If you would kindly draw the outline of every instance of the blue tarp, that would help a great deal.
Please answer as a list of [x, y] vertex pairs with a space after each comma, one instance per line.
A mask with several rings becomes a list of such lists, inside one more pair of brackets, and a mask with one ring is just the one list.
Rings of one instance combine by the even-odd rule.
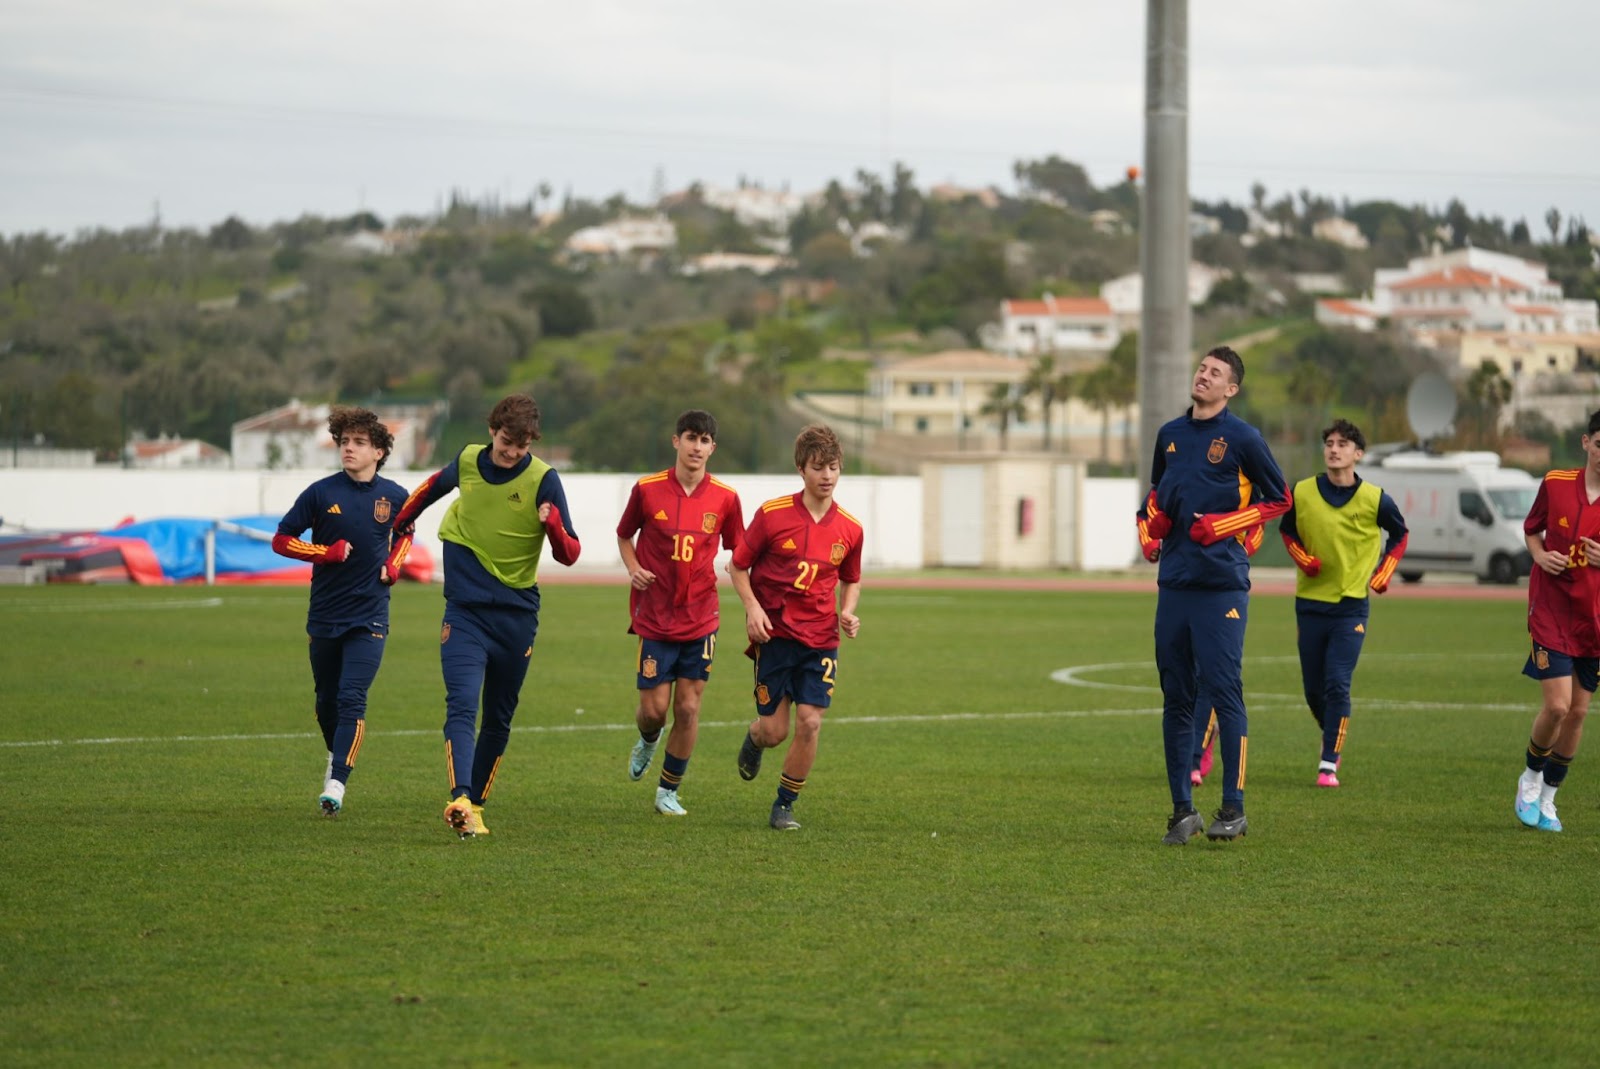
[[[209, 519], [161, 518], [131, 524], [98, 533], [108, 537], [141, 539], [148, 544], [159, 562], [166, 580], [177, 582], [204, 577], [205, 570], [205, 535], [216, 522]], [[270, 541], [259, 541], [225, 529], [216, 531], [215, 570], [217, 575], [248, 576], [267, 573], [282, 574], [302, 570], [308, 575], [312, 565], [285, 558], [273, 552]], [[227, 522], [269, 534], [276, 532], [279, 517], [267, 515], [232, 517]]]

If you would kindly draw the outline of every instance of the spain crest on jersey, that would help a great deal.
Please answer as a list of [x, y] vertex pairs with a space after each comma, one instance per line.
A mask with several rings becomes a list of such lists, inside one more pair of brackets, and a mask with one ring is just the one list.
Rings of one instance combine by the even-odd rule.
[[644, 657], [641, 662], [639, 674], [646, 679], [655, 679], [658, 673], [658, 663], [654, 657]]
[[836, 567], [841, 564], [845, 557], [847, 552], [847, 547], [842, 543], [835, 543], [831, 546], [830, 553], [830, 563]]
[[1223, 439], [1219, 438], [1213, 440], [1210, 444], [1207, 455], [1207, 460], [1213, 464], [1219, 464], [1223, 459], [1227, 450], [1227, 442]]
[[711, 534], [715, 532], [717, 521], [717, 514], [712, 512], [705, 512], [702, 518], [702, 531], [706, 534]]
[[441, 645], [449, 641], [451, 633], [451, 624], [447, 623], [443, 623], [441, 630]]
[[386, 498], [379, 498], [374, 503], [373, 513], [375, 521], [381, 524], [390, 522], [392, 512], [392, 503]]

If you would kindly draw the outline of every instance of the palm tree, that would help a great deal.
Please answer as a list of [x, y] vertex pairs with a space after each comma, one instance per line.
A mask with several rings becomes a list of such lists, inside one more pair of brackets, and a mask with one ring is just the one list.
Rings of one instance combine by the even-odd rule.
[[1101, 414], [1100, 460], [1101, 464], [1109, 464], [1109, 424], [1111, 408], [1115, 405], [1114, 394], [1116, 387], [1114, 380], [1116, 373], [1111, 364], [1107, 363], [1082, 376], [1078, 384], [1077, 394], [1083, 402]]
[[1134, 422], [1131, 417], [1131, 407], [1138, 401], [1138, 333], [1134, 331], [1123, 335], [1108, 357], [1106, 391], [1110, 404], [1120, 407], [1124, 411], [1123, 430], [1123, 463], [1133, 464], [1134, 447], [1133, 438]]
[[1057, 371], [1054, 353], [1045, 352], [1038, 355], [1022, 384], [1021, 393], [1022, 398], [1038, 396], [1041, 404], [1043, 427], [1043, 450], [1048, 453], [1051, 448], [1051, 415], [1053, 406], [1059, 401], [1064, 400], [1068, 391], [1063, 388], [1070, 385], [1070, 377]]
[[1017, 394], [1015, 384], [999, 382], [992, 385], [980, 410], [981, 415], [996, 417], [998, 422], [1000, 451], [1005, 452], [1007, 448], [1007, 437], [1010, 424], [1014, 420], [1019, 421], [1025, 416], [1025, 407], [1021, 399]]
[[1500, 411], [1513, 395], [1513, 384], [1493, 361], [1484, 359], [1467, 381], [1466, 390], [1478, 407], [1480, 414], [1480, 431], [1486, 441], [1494, 441], [1498, 436], [1498, 417]]

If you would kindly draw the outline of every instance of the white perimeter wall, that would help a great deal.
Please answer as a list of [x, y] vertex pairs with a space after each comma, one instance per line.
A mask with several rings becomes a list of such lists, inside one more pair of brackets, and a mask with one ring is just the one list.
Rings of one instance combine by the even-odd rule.
[[[168, 471], [108, 469], [0, 470], [0, 519], [7, 531], [107, 530], [123, 522], [172, 517], [218, 519], [255, 514], [282, 515], [305, 486], [330, 472]], [[861, 521], [865, 528], [864, 567], [874, 570], [921, 568], [925, 565], [922, 479], [914, 476], [845, 476], [838, 489], [838, 502]], [[1077, 528], [1079, 561], [1060, 561], [1060, 565], [1096, 570], [1128, 568], [1138, 559], [1132, 520], [1138, 496], [1132, 479], [1084, 479]], [[584, 550], [580, 570], [623, 572], [616, 550], [615, 527], [636, 476], [565, 473], [562, 478]], [[800, 489], [796, 475], [716, 475], [739, 490], [747, 518], [763, 501]], [[449, 500], [435, 504], [418, 521], [418, 540], [439, 554], [437, 530]], [[409, 490], [427, 476], [423, 471], [385, 472]], [[1051, 517], [1038, 517], [1044, 532], [1052, 526]]]

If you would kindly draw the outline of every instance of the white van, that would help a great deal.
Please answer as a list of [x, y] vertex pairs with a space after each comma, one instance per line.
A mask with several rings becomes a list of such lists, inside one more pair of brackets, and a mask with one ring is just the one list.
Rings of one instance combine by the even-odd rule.
[[1537, 494], [1538, 480], [1522, 470], [1501, 467], [1498, 456], [1491, 452], [1460, 452], [1441, 454], [1405, 451], [1365, 459], [1356, 472], [1391, 495], [1403, 515], [1409, 531], [1407, 549], [1398, 570], [1403, 581], [1414, 584], [1428, 571], [1468, 573], [1494, 583], [1511, 583], [1528, 574], [1532, 563], [1521, 528]]

